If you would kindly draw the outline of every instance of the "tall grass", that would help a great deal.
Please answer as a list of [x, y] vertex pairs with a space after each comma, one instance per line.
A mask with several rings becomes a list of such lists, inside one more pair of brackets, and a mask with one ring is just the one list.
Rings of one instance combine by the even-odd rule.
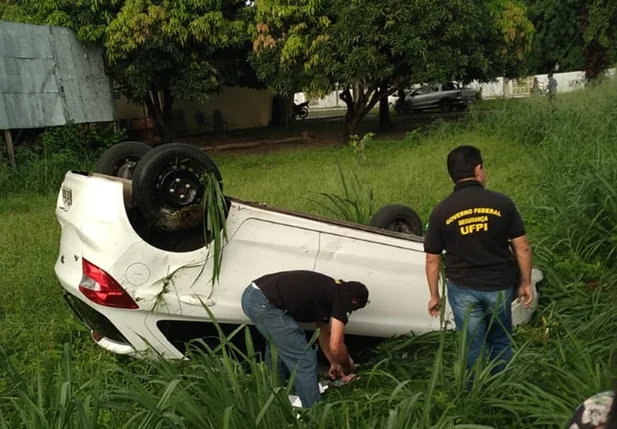
[[[442, 331], [390, 340], [354, 360], [362, 363], [356, 380], [344, 387], [327, 389], [322, 402], [305, 412], [293, 409], [287, 399], [292, 383], [281, 384], [262, 362], [247, 330], [240, 328], [227, 337], [220, 333], [221, 346], [192, 351], [188, 362], [121, 363], [99, 359], [94, 372], [67, 349], [60, 356], [58, 365], [43, 364], [34, 370], [35, 377], [26, 376], [15, 359], [0, 358], [0, 427], [201, 428], [481, 428], [563, 428], [579, 403], [593, 394], [613, 387], [617, 297], [614, 259], [616, 214], [616, 144], [617, 84], [610, 82], [597, 88], [563, 97], [551, 106], [543, 98], [502, 104], [492, 112], [484, 112], [467, 125], [450, 125], [406, 143], [375, 143], [366, 149], [366, 162], [359, 167], [334, 149], [258, 158], [224, 159], [221, 164], [228, 191], [295, 208], [304, 208], [308, 189], [338, 196], [317, 210], [336, 217], [366, 218], [367, 205], [367, 189], [374, 188], [374, 198], [384, 203], [400, 202], [419, 207], [425, 215], [451, 188], [445, 173], [445, 154], [460, 142], [479, 145], [488, 161], [489, 185], [514, 196], [524, 210], [535, 258], [549, 279], [541, 288], [541, 305], [530, 324], [516, 328], [514, 335], [515, 356], [503, 372], [492, 375], [490, 370], [493, 364], [477, 365], [474, 388], [467, 393], [463, 358], [464, 339], [454, 332]], [[30, 280], [26, 272], [15, 269], [26, 258], [27, 250], [18, 248], [0, 262], [12, 283], [28, 282], [29, 297], [16, 295], [15, 288], [7, 287], [8, 303], [21, 300], [23, 308], [31, 312], [30, 300], [48, 279], [40, 272]], [[335, 193], [343, 178], [332, 173], [332, 160], [339, 161], [356, 172], [357, 193], [347, 181], [341, 193]], [[305, 183], [299, 183], [302, 176], [292, 176], [301, 166], [312, 173]], [[244, 336], [244, 349], [233, 345], [230, 336]], [[27, 245], [28, 241], [15, 239], [5, 245]], [[31, 325], [26, 330], [29, 342], [34, 340]], [[27, 249], [39, 249], [47, 240], [40, 241]], [[7, 338], [7, 344], [17, 350], [17, 342]], [[284, 182], [278, 179], [282, 172], [291, 178]], [[331, 205], [340, 200], [349, 200], [344, 206]]]
[[488, 133], [500, 136], [533, 150], [538, 158], [534, 166], [529, 166], [529, 174], [533, 176], [541, 198], [536, 204], [533, 217], [537, 224], [536, 247], [544, 266], [551, 275], [566, 274], [554, 279], [564, 284], [571, 276], [578, 274], [585, 281], [598, 281], [606, 267], [615, 268], [615, 251], [617, 243], [617, 120], [617, 82], [613, 80], [587, 90], [560, 96], [554, 105], [543, 99], [534, 99], [505, 104], [490, 115], [477, 116], [474, 126]]
[[[555, 305], [549, 305], [542, 313], [547, 322], [537, 327], [525, 327], [516, 333], [515, 356], [504, 372], [493, 375], [489, 372], [494, 364], [478, 366], [475, 384], [469, 393], [465, 390], [466, 378], [461, 357], [465, 344], [457, 333], [444, 331], [386, 342], [368, 354], [356, 380], [346, 386], [327, 390], [321, 402], [309, 410], [295, 410], [288, 401], [292, 380], [283, 385], [259, 358], [248, 329], [240, 327], [227, 336], [220, 332], [221, 344], [215, 348], [207, 345], [192, 349], [187, 362], [132, 363], [106, 366], [98, 378], [79, 383], [71, 373], [70, 355], [66, 349], [59, 371], [43, 365], [35, 381], [21, 378], [14, 367], [1, 365], [11, 384], [0, 408], [0, 427], [167, 428], [368, 428], [548, 428], [563, 427], [580, 400], [611, 386], [612, 344], [617, 323], [617, 315], [612, 310], [616, 298], [605, 290], [596, 290], [583, 302], [579, 310], [562, 311]], [[244, 336], [245, 347], [240, 348], [231, 342], [233, 336]]]
[[[350, 173], [345, 173], [339, 163], [338, 170], [341, 190], [341, 194], [321, 192], [314, 198], [308, 198], [312, 203], [328, 215], [334, 218], [367, 225], [375, 211], [375, 194], [373, 188], [362, 183], [357, 174], [353, 171]], [[351, 176], [354, 178], [349, 182], [347, 176]]]

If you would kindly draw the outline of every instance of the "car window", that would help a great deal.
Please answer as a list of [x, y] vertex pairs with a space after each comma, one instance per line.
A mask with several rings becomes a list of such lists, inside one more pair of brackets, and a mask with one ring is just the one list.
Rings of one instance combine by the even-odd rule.
[[429, 88], [424, 86], [422, 87], [421, 87], [412, 92], [412, 95], [420, 95], [428, 93]]
[[448, 82], [443, 85], [443, 89], [444, 91], [455, 90], [456, 88], [455, 84], [452, 82]]

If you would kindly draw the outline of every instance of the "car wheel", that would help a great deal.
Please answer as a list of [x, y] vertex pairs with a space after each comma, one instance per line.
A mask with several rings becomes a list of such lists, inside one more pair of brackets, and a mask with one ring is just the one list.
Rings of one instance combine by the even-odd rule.
[[383, 207], [374, 214], [371, 219], [368, 225], [387, 230], [407, 234], [411, 234], [422, 237], [423, 231], [421, 219], [415, 211], [409, 207], [397, 204], [389, 205]]
[[111, 176], [119, 177], [127, 179], [131, 179], [136, 166], [145, 154], [152, 150], [151, 146], [145, 143], [134, 141], [126, 141], [115, 144], [102, 153], [95, 165], [94, 172]]
[[465, 104], [461, 105], [459, 105], [456, 107], [457, 111], [460, 111], [461, 112], [466, 110], [467, 109], [467, 105]]
[[443, 113], [447, 113], [451, 112], [452, 108], [452, 104], [450, 100], [445, 99], [440, 101], [439, 106], [441, 110]]
[[302, 108], [299, 113], [299, 117], [302, 119], [305, 119], [307, 117], [309, 113], [308, 109], [304, 108]]
[[144, 156], [136, 168], [133, 177], [133, 192], [140, 210], [146, 219], [160, 230], [177, 231], [195, 228], [203, 224], [203, 207], [204, 187], [200, 180], [203, 175], [208, 172], [214, 173], [222, 187], [222, 180], [220, 172], [214, 161], [201, 150], [191, 145], [179, 143], [168, 143], [153, 149]]

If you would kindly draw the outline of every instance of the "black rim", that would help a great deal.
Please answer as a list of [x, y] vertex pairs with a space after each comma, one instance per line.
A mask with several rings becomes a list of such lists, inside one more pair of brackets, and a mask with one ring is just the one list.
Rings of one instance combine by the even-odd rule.
[[176, 161], [165, 166], [157, 177], [156, 183], [159, 199], [167, 206], [174, 208], [180, 208], [199, 203], [203, 195], [203, 186], [200, 181], [200, 175], [196, 172], [201, 170], [195, 165], [189, 161], [178, 162]]

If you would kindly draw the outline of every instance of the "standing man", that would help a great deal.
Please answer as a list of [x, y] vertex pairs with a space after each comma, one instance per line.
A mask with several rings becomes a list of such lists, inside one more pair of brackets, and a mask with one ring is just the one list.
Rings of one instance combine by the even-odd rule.
[[[461, 331], [468, 315], [467, 335], [469, 347], [467, 355], [467, 369], [471, 368], [479, 356], [486, 340], [490, 359], [502, 358], [507, 363], [511, 358], [512, 304], [517, 274], [517, 263], [521, 274], [518, 296], [528, 309], [534, 299], [531, 284], [532, 259], [523, 221], [513, 201], [505, 195], [485, 189], [486, 175], [480, 150], [472, 146], [459, 146], [449, 153], [447, 163], [449, 174], [455, 184], [453, 193], [436, 206], [431, 214], [424, 244], [426, 254], [426, 274], [430, 290], [429, 313], [435, 317], [439, 315], [441, 299], [438, 284], [441, 254], [445, 250], [445, 268], [448, 300], [453, 311], [457, 330]], [[510, 241], [516, 256], [516, 263], [510, 250]], [[501, 371], [506, 364], [501, 363], [496, 369]]]
[[[350, 380], [354, 365], [344, 342], [344, 328], [348, 321], [348, 314], [364, 307], [368, 302], [368, 290], [364, 284], [354, 281], [340, 281], [316, 272], [299, 270], [280, 272], [266, 275], [256, 280], [246, 288], [242, 296], [242, 309], [264, 337], [275, 344], [279, 353], [279, 371], [284, 380], [291, 371], [297, 368], [294, 385], [303, 407], [311, 407], [320, 397], [316, 351], [309, 347], [304, 330], [298, 322], [313, 323], [320, 329], [319, 341], [320, 347], [331, 364], [329, 374], [331, 378], [343, 377], [344, 381]], [[271, 366], [271, 356], [269, 344], [266, 349], [266, 360]]]
[[556, 97], [557, 87], [557, 82], [553, 75], [552, 71], [548, 73], [548, 94], [549, 100], [550, 102], [554, 102]]

